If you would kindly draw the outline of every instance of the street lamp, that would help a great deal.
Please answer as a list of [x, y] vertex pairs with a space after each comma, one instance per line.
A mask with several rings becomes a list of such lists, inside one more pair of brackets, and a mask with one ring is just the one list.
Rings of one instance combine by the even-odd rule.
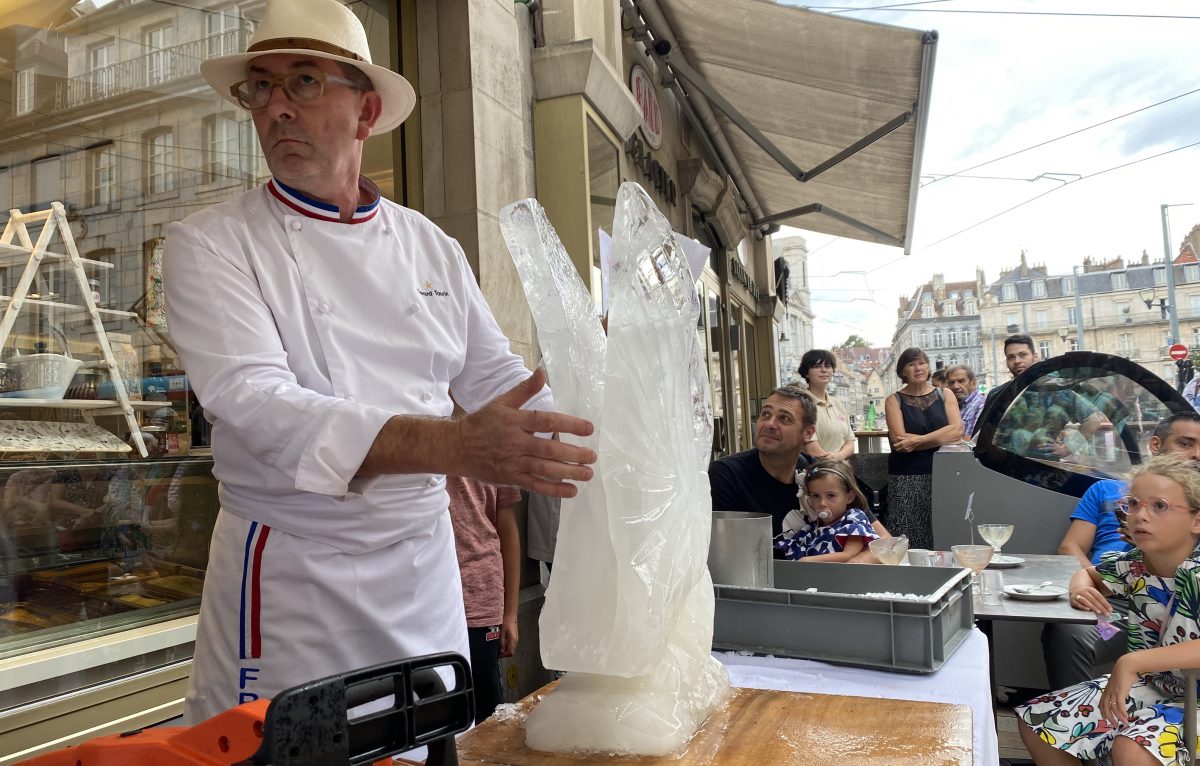
[[[1152, 308], [1156, 297], [1156, 290], [1153, 288], [1147, 288], [1139, 290], [1138, 294], [1148, 309]], [[1168, 316], [1168, 302], [1167, 298], [1158, 298], [1161, 318], [1166, 320]]]
[[1068, 338], [1069, 332], [1068, 328], [1064, 327], [1059, 327], [1058, 332], [1061, 341], [1065, 344]]

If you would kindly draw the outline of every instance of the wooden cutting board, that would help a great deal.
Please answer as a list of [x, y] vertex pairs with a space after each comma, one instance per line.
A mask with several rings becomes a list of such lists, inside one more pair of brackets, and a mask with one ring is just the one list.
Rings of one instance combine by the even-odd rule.
[[680, 758], [610, 758], [552, 755], [528, 749], [522, 721], [549, 686], [518, 702], [517, 713], [506, 720], [491, 719], [458, 738], [460, 766], [542, 766], [589, 763], [682, 766], [716, 764], [720, 766], [829, 766], [848, 762], [860, 766], [970, 766], [973, 761], [971, 708], [963, 705], [739, 688], [733, 690], [727, 707], [711, 716]]

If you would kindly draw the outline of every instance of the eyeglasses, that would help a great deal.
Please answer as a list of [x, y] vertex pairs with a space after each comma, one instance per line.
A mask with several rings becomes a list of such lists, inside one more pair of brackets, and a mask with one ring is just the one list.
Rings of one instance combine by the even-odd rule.
[[1149, 500], [1143, 500], [1131, 495], [1120, 497], [1117, 503], [1118, 508], [1127, 514], [1144, 510], [1152, 512], [1156, 516], [1164, 515], [1170, 508], [1179, 508], [1192, 513], [1195, 509], [1182, 505], [1170, 503], [1164, 498], [1156, 498]]
[[321, 97], [327, 83], [341, 84], [359, 91], [363, 89], [351, 81], [318, 70], [293, 72], [271, 77], [258, 75], [230, 86], [230, 93], [243, 108], [253, 111], [261, 110], [267, 106], [275, 87], [282, 87], [286, 95], [294, 102], [300, 104], [311, 102]]

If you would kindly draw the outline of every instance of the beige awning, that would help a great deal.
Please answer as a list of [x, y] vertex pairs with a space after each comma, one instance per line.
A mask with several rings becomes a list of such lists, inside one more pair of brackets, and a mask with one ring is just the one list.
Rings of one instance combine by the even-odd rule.
[[878, 24], [782, 6], [765, 0], [625, 0], [626, 9], [633, 4], [646, 28], [634, 29], [649, 51], [676, 79], [698, 126], [709, 136], [712, 150], [739, 189], [756, 225], [787, 224], [833, 235], [910, 248], [937, 34]]

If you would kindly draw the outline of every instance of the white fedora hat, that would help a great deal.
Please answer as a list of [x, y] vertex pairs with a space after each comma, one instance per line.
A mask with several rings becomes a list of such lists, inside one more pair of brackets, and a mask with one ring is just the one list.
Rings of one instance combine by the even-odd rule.
[[258, 24], [245, 53], [204, 60], [200, 66], [201, 75], [216, 92], [231, 103], [238, 104], [229, 89], [246, 78], [248, 61], [264, 55], [280, 53], [317, 57], [351, 64], [365, 73], [381, 96], [382, 111], [371, 134], [385, 133], [399, 126], [411, 112], [415, 104], [415, 91], [404, 77], [388, 68], [371, 63], [370, 51], [363, 25], [350, 9], [337, 0], [269, 0], [264, 17]]

